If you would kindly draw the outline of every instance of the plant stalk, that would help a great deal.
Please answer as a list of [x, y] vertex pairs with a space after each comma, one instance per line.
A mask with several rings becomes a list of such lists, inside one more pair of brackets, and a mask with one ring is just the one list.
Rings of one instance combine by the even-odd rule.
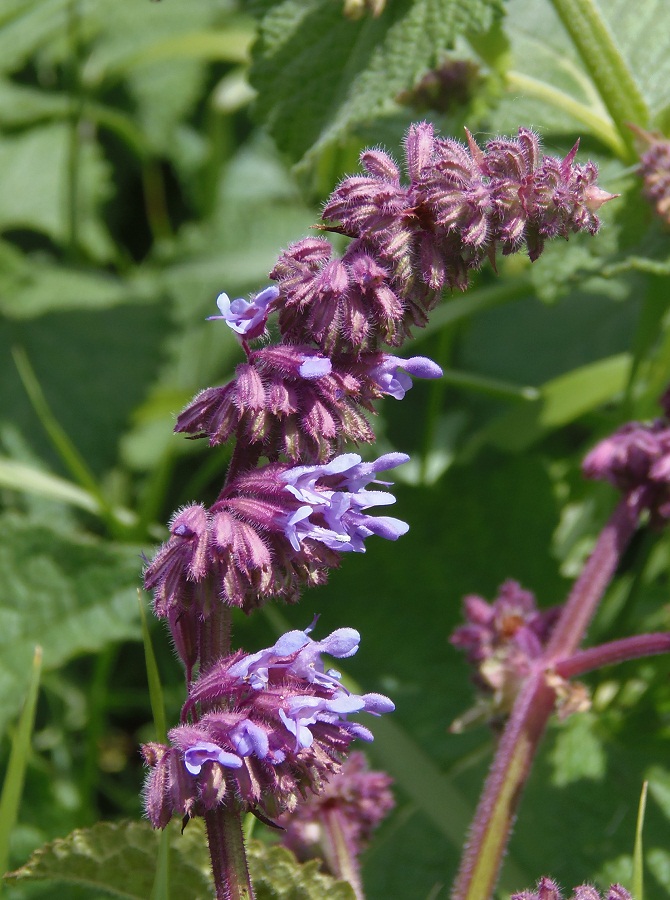
[[211, 860], [217, 900], [254, 900], [254, 893], [249, 874], [244, 845], [241, 814], [234, 803], [219, 806], [205, 814], [205, 819], [209, 851]]
[[638, 491], [620, 502], [599, 536], [597, 543], [579, 578], [575, 583], [553, 631], [543, 662], [543, 667], [529, 676], [518, 695], [501, 739], [475, 815], [452, 894], [452, 900], [481, 900], [491, 897], [497, 881], [500, 867], [516, 816], [516, 810], [538, 746], [554, 707], [555, 691], [546, 683], [545, 670], [561, 659], [572, 655], [578, 647], [627, 546], [635, 531], [644, 499], [643, 493]]
[[646, 103], [622, 54], [607, 24], [603, 19], [594, 0], [551, 0], [553, 6], [567, 31], [604, 103], [609, 112], [623, 142], [627, 147], [630, 161], [636, 159], [633, 136], [625, 123], [633, 123], [644, 127], [648, 125], [649, 113]]

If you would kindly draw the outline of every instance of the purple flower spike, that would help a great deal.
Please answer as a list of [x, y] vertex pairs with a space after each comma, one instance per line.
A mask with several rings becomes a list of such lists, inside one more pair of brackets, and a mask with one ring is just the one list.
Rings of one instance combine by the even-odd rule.
[[198, 775], [200, 772], [204, 763], [208, 761], [213, 761], [230, 768], [240, 768], [243, 764], [242, 760], [236, 755], [225, 751], [215, 744], [208, 742], [201, 742], [186, 750], [184, 754], [184, 763], [188, 771], [193, 775]]
[[223, 319], [236, 334], [247, 340], [257, 338], [264, 332], [270, 306], [279, 296], [279, 289], [275, 286], [269, 286], [249, 302], [241, 298], [231, 301], [226, 293], [221, 293], [217, 299], [217, 305], [221, 311], [221, 315], [208, 317], [209, 320]]
[[422, 378], [440, 378], [443, 374], [441, 367], [428, 358], [419, 356], [406, 359], [402, 359], [385, 353], [381, 362], [371, 370], [370, 376], [377, 384], [381, 392], [400, 400], [404, 398], [405, 394], [412, 386], [410, 375]]

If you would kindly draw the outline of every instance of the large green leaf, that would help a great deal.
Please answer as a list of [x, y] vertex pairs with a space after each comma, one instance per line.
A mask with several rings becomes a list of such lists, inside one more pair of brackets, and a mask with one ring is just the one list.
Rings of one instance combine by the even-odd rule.
[[70, 197], [67, 190], [71, 148], [71, 135], [69, 126], [64, 123], [50, 123], [0, 139], [0, 165], [6, 185], [11, 185], [11, 189], [4, 190], [0, 196], [0, 229], [32, 229], [43, 232], [58, 243], [66, 243], [70, 235], [71, 203], [75, 203], [79, 237], [83, 246], [95, 256], [108, 258], [111, 248], [108, 236], [97, 216], [97, 210], [101, 202], [109, 196], [111, 189], [108, 170], [97, 144], [89, 141], [82, 144], [77, 162], [77, 186], [76, 197]]
[[140, 581], [141, 560], [139, 547], [119, 546], [79, 535], [59, 532], [57, 524], [36, 526], [34, 521], [8, 514], [0, 518], [0, 581], [3, 586], [0, 615], [0, 729], [16, 714], [23, 699], [30, 675], [30, 665], [35, 645], [44, 647], [44, 669], [52, 669], [83, 653], [95, 652], [112, 642], [140, 638], [136, 591]]
[[127, 281], [97, 270], [84, 271], [25, 258], [20, 270], [9, 273], [0, 273], [0, 311], [6, 316], [16, 319], [29, 319], [51, 311], [86, 310], [95, 311], [133, 302], [155, 299], [158, 293], [157, 282]]
[[468, 30], [481, 31], [488, 29], [502, 10], [498, 0], [390, 0], [379, 18], [365, 17], [356, 23], [343, 16], [341, 4], [326, 0], [280, 0], [269, 5], [260, 25], [260, 38], [255, 48], [251, 82], [259, 90], [258, 113], [270, 129], [278, 144], [295, 162], [311, 150], [316, 151], [344, 136], [352, 129], [398, 109], [394, 99], [402, 90], [412, 87], [421, 75], [440, 62], [457, 37]]

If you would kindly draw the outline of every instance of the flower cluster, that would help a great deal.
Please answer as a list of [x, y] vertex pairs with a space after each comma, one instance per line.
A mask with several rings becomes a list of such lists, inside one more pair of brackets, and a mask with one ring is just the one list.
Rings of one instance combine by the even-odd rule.
[[[569, 900], [632, 900], [631, 894], [619, 884], [612, 884], [604, 897], [592, 886], [584, 884], [575, 888]], [[510, 900], [563, 900], [563, 894], [555, 881], [545, 877], [539, 880], [536, 891], [527, 891], [513, 894]]]
[[339, 874], [335, 864], [328, 859], [331, 820], [336, 816], [339, 833], [344, 835], [354, 857], [358, 857], [368, 844], [373, 832], [394, 806], [395, 802], [390, 789], [391, 779], [386, 773], [369, 770], [365, 756], [359, 752], [353, 752], [346, 760], [338, 777], [331, 780], [321, 794], [311, 796], [292, 812], [283, 814], [277, 822], [285, 828], [281, 841], [302, 861], [322, 855], [326, 859], [332, 874]]
[[469, 663], [474, 667], [474, 682], [487, 700], [481, 709], [477, 708], [478, 715], [485, 710], [485, 717], [490, 718], [509, 712], [521, 684], [530, 672], [533, 661], [541, 658], [559, 611], [555, 609], [539, 610], [533, 593], [523, 589], [516, 581], [508, 580], [501, 585], [496, 599], [491, 603], [476, 595], [467, 595], [463, 602], [466, 624], [456, 628], [449, 640], [454, 646], [465, 651]]
[[178, 418], [175, 431], [208, 438], [213, 447], [234, 437], [248, 448], [257, 448], [257, 455], [276, 459], [282, 454], [292, 462], [307, 459], [326, 461], [347, 442], [374, 442], [374, 433], [363, 411], [375, 412], [373, 401], [388, 395], [401, 400], [412, 385], [410, 374], [422, 378], [439, 378], [442, 374], [440, 367], [426, 357], [413, 357], [407, 360], [381, 353], [369, 353], [356, 357], [352, 355], [331, 359], [310, 346], [281, 344], [249, 352], [248, 362], [238, 365], [235, 380], [221, 387], [209, 388], [199, 393]]
[[670, 225], [670, 141], [659, 134], [652, 134], [636, 126], [630, 126], [635, 133], [642, 147], [639, 171], [644, 183], [643, 194], [654, 207], [657, 214], [663, 222]]
[[271, 818], [291, 809], [310, 792], [318, 793], [331, 776], [339, 772], [342, 757], [355, 737], [370, 742], [374, 737], [366, 727], [348, 718], [363, 711], [377, 716], [394, 710], [394, 704], [386, 696], [372, 693], [357, 695], [343, 689], [338, 671], [326, 668], [321, 654], [347, 659], [356, 653], [361, 637], [353, 628], [340, 628], [320, 642], [309, 638], [311, 628], [286, 633], [271, 647], [247, 656], [240, 651], [216, 662], [191, 685], [182, 713], [182, 724], [169, 731], [170, 746], [152, 743], [143, 747], [144, 758], [151, 769], [145, 791], [146, 814], [155, 827], [164, 827], [174, 814], [189, 818], [203, 814], [226, 802]]
[[666, 416], [649, 424], [633, 422], [627, 423], [610, 436], [595, 446], [583, 460], [583, 473], [589, 478], [608, 481], [625, 494], [637, 494], [649, 510], [653, 525], [662, 526], [670, 517], [670, 391], [661, 400]]
[[454, 140], [436, 137], [431, 124], [423, 123], [411, 127], [405, 140], [405, 158], [409, 183], [402, 186], [396, 162], [382, 150], [368, 150], [361, 158], [368, 175], [348, 178], [336, 189], [324, 210], [324, 219], [338, 223], [344, 233], [359, 240], [363, 248], [372, 246], [398, 279], [403, 298], [411, 285], [413, 269], [418, 268], [420, 281], [430, 297], [444, 286], [466, 288], [468, 270], [479, 266], [499, 246], [504, 254], [514, 252], [525, 244], [532, 259], [539, 257], [546, 239], [582, 230], [594, 233], [600, 227], [595, 211], [612, 196], [596, 186], [597, 169], [593, 163], [575, 164], [577, 144], [563, 160], [541, 155], [538, 135], [527, 129], [520, 128], [517, 139], [494, 139], [481, 149], [468, 132], [468, 146]]
[[178, 512], [172, 520], [169, 540], [161, 547], [145, 571], [145, 587], [154, 592], [154, 611], [159, 617], [176, 618], [185, 611], [206, 619], [216, 601], [250, 610], [273, 595], [296, 601], [300, 584], [320, 584], [326, 579], [328, 568], [337, 566], [342, 552], [365, 552], [364, 540], [373, 534], [394, 540], [407, 531], [407, 523], [393, 517], [368, 515], [367, 510], [375, 506], [392, 504], [396, 500], [388, 491], [368, 490], [368, 484], [389, 485], [377, 479], [378, 474], [408, 461], [406, 454], [388, 453], [372, 462], [363, 463], [359, 455], [348, 452], [323, 465], [293, 466], [277, 463], [249, 471], [228, 482], [211, 508], [196, 503]]

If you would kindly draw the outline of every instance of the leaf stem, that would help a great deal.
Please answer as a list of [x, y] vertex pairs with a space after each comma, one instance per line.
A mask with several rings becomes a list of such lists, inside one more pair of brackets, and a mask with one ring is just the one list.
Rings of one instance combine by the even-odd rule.
[[589, 130], [591, 134], [612, 150], [615, 155], [625, 161], [629, 161], [630, 155], [629, 147], [611, 120], [596, 109], [575, 99], [566, 93], [547, 83], [513, 70], [506, 73], [507, 86], [510, 91], [518, 90], [527, 95], [534, 97], [563, 111]]
[[360, 868], [356, 854], [351, 841], [348, 837], [341, 810], [332, 808], [324, 813], [323, 820], [324, 836], [321, 843], [329, 869], [338, 879], [347, 881], [352, 887], [357, 900], [364, 900], [364, 894], [360, 874]]
[[631, 122], [644, 127], [648, 126], [649, 113], [646, 103], [623, 56], [608, 26], [602, 17], [594, 0], [551, 0], [553, 7], [567, 30], [608, 111], [619, 134], [627, 148], [626, 158], [631, 161], [636, 158], [634, 147], [634, 137], [625, 124]]

